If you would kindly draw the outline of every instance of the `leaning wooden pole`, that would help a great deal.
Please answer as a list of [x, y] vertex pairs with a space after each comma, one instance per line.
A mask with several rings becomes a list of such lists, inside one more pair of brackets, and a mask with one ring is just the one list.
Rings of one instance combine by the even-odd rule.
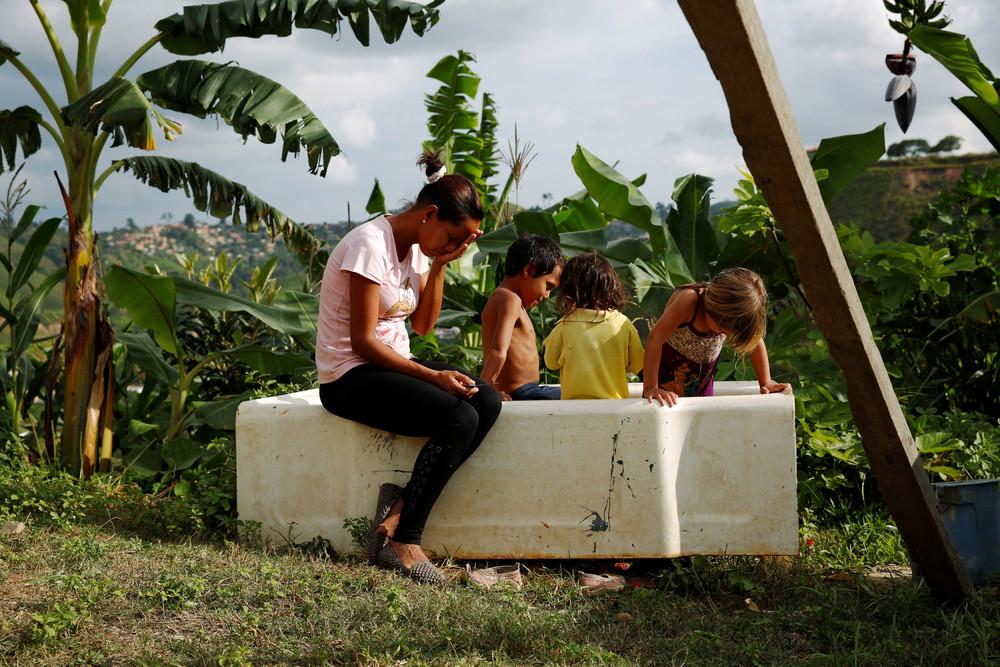
[[967, 571], [955, 553], [936, 509], [936, 500], [874, 339], [792, 115], [753, 0], [677, 0], [721, 84], [728, 103], [732, 125], [747, 164], [790, 245], [800, 269], [800, 275], [816, 321], [846, 379], [850, 407], [871, 466], [884, 497], [910, 553], [931, 588], [941, 597], [965, 597], [973, 589]]

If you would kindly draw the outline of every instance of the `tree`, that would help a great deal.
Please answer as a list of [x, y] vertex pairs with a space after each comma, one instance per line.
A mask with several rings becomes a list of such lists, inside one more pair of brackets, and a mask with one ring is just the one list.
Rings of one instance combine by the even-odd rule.
[[926, 154], [930, 151], [930, 147], [927, 141], [923, 139], [905, 139], [905, 140], [892, 144], [888, 148], [886, 153], [889, 158], [898, 158], [913, 157]]
[[959, 150], [962, 144], [962, 140], [960, 137], [953, 135], [947, 135], [938, 142], [935, 146], [931, 147], [929, 152], [933, 154], [938, 154], [951, 152]]
[[915, 157], [925, 155], [936, 155], [955, 151], [960, 149], [962, 144], [962, 138], [952, 135], [947, 135], [932, 147], [925, 139], [907, 139], [890, 145], [886, 151], [887, 157], [894, 158]]
[[373, 23], [388, 44], [397, 41], [408, 24], [418, 36], [437, 23], [439, 0], [424, 5], [406, 0], [239, 0], [190, 6], [155, 23], [153, 34], [116, 69], [109, 81], [93, 86], [94, 65], [113, 0], [62, 0], [77, 47], [67, 54], [40, 0], [28, 0], [46, 36], [61, 76], [63, 91], [48, 90], [13, 45], [0, 41], [0, 64], [13, 66], [42, 101], [46, 114], [27, 106], [0, 111], [0, 173], [13, 167], [19, 149], [24, 158], [40, 150], [43, 129], [63, 158], [64, 197], [69, 221], [69, 243], [64, 298], [64, 412], [59, 457], [65, 468], [88, 476], [98, 462], [97, 443], [101, 442], [100, 465], [111, 463], [111, 329], [107, 323], [93, 257], [93, 201], [105, 179], [115, 172], [128, 171], [141, 181], [162, 190], [181, 189], [192, 197], [196, 208], [218, 218], [231, 216], [255, 232], [262, 224], [273, 238], [280, 235], [299, 252], [312, 254], [319, 246], [313, 235], [241, 185], [199, 165], [161, 157], [136, 156], [115, 161], [98, 174], [99, 159], [107, 142], [153, 151], [157, 127], [169, 141], [181, 133], [180, 125], [166, 116], [166, 110], [199, 116], [216, 115], [245, 139], [251, 135], [267, 145], [281, 139], [281, 159], [305, 150], [310, 173], [323, 176], [340, 147], [322, 123], [300, 99], [276, 82], [239, 66], [186, 58], [131, 79], [126, 76], [148, 51], [158, 46], [185, 57], [222, 51], [228, 39], [239, 37], [286, 36], [295, 30], [313, 29], [337, 36], [346, 22], [358, 41], [367, 47]]

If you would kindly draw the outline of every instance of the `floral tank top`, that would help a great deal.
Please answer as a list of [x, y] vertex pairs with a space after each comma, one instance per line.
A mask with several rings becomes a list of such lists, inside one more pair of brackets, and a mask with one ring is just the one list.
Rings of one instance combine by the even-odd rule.
[[694, 322], [702, 307], [704, 289], [692, 286], [685, 286], [678, 289], [693, 289], [697, 291], [698, 299], [694, 313], [690, 321], [679, 326], [662, 348], [659, 372], [660, 387], [673, 392], [680, 396], [713, 396], [714, 377], [717, 363], [726, 335], [702, 332], [695, 328]]

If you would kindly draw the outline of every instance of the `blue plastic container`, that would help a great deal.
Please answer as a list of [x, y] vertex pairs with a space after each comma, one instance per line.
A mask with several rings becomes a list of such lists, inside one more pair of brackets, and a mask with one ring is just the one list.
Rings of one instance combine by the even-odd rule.
[[980, 585], [992, 576], [1000, 574], [1000, 479], [937, 483], [933, 485], [937, 495], [940, 513], [953, 545], [968, 571], [974, 585]]

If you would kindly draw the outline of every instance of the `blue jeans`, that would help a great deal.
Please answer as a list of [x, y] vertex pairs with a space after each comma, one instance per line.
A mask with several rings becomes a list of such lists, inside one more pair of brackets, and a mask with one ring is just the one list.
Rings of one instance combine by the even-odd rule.
[[561, 390], [559, 386], [543, 386], [536, 383], [527, 383], [510, 392], [511, 399], [515, 401], [530, 400], [560, 400], [561, 396]]

